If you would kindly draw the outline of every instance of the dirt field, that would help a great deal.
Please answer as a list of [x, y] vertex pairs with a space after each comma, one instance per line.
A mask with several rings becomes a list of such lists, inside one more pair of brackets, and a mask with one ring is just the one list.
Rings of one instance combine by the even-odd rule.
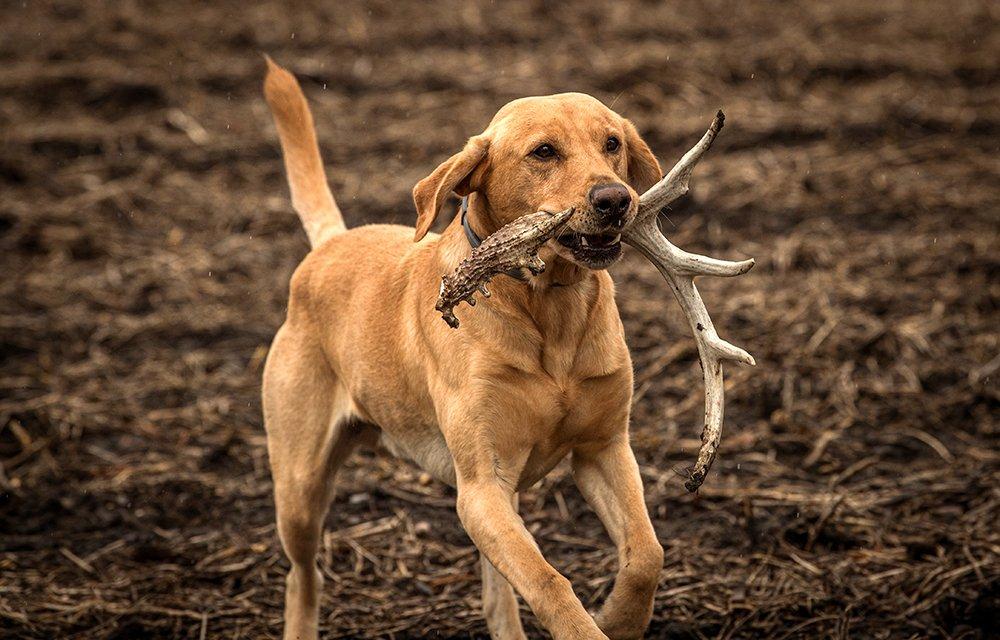
[[[666, 559], [649, 638], [1000, 638], [1000, 373], [1000, 8], [991, 2], [656, 3], [447, 2], [432, 4], [352, 1], [263, 5], [249, 2], [3, 3], [0, 7], [0, 354], [0, 638], [271, 638], [279, 635], [285, 561], [276, 539], [258, 396], [262, 360], [283, 315], [289, 275], [308, 247], [290, 207], [275, 136], [260, 93], [264, 51], [299, 74], [314, 107], [333, 187], [350, 223], [414, 220], [410, 188], [514, 97], [565, 90], [591, 92], [634, 121], [668, 167], [704, 130], [717, 107], [726, 109], [727, 127], [700, 168], [690, 201], [670, 212], [664, 228], [678, 246], [723, 257], [755, 256], [759, 266], [743, 278], [701, 284], [721, 334], [755, 354], [758, 368], [729, 371], [727, 422], [720, 458], [698, 496], [684, 492], [684, 469], [694, 461], [703, 398], [693, 339], [654, 268], [632, 254], [613, 269], [636, 370], [633, 440]], [[328, 637], [482, 637], [476, 554], [454, 514], [452, 492], [380, 452], [364, 452], [349, 466], [328, 521], [322, 625]], [[522, 499], [522, 514], [545, 552], [591, 608], [608, 592], [616, 563], [609, 540], [562, 467]], [[543, 636], [526, 609], [530, 633]]]

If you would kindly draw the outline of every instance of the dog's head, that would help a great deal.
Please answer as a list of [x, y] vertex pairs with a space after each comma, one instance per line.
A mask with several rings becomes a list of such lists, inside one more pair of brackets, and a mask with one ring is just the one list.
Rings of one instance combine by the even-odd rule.
[[484, 132], [470, 139], [463, 149], [440, 165], [432, 174], [418, 183], [412, 192], [418, 213], [416, 239], [421, 239], [430, 228], [450, 192], [465, 196], [475, 192], [482, 200], [487, 220], [475, 220], [478, 230], [489, 233], [520, 216], [542, 210], [553, 212], [574, 208], [576, 212], [552, 246], [559, 256], [590, 269], [605, 269], [621, 255], [620, 232], [635, 216], [640, 194], [661, 179], [660, 165], [632, 124], [589, 95], [574, 93], [518, 99], [502, 107]]

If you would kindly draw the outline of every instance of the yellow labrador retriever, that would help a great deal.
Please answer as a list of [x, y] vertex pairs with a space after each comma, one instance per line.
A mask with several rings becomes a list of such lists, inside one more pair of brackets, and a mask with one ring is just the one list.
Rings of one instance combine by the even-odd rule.
[[[315, 559], [338, 468], [359, 444], [381, 439], [388, 449], [457, 489], [457, 516], [481, 553], [485, 618], [493, 638], [524, 638], [515, 593], [520, 594], [554, 638], [639, 638], [648, 625], [664, 554], [647, 514], [640, 477], [628, 436], [633, 371], [607, 268], [621, 255], [621, 230], [637, 215], [638, 195], [661, 179], [660, 165], [633, 125], [590, 96], [574, 93], [519, 99], [501, 108], [487, 128], [415, 186], [416, 226], [370, 225], [348, 230], [327, 184], [308, 105], [294, 77], [270, 61], [264, 91], [279, 132], [293, 201], [313, 248], [292, 276], [287, 316], [270, 349], [263, 380], [263, 403], [280, 538], [292, 566], [286, 585], [285, 638], [316, 639], [321, 582]], [[596, 618], [587, 612], [566, 579], [545, 560], [517, 512], [517, 494], [538, 481], [570, 454], [574, 480], [609, 532], [618, 551], [619, 567], [613, 589]], [[576, 211], [561, 233], [538, 251], [549, 267], [539, 276], [514, 273], [497, 277], [491, 284], [492, 297], [472, 310], [463, 307], [461, 330], [451, 330], [434, 310], [442, 277], [470, 254], [472, 244], [522, 215], [539, 211], [559, 212], [572, 207]], [[427, 233], [451, 192], [467, 197], [467, 209], [440, 235]]]

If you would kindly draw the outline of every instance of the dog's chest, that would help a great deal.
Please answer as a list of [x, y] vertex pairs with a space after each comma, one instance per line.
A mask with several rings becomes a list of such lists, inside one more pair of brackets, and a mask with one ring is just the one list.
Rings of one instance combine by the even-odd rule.
[[489, 408], [496, 441], [509, 443], [512, 458], [524, 456], [524, 465], [516, 482], [521, 487], [529, 486], [541, 478], [576, 447], [607, 441], [626, 430], [630, 406], [632, 382], [631, 364], [624, 341], [614, 339], [602, 342], [582, 340], [575, 349], [558, 344], [547, 345], [531, 359], [517, 358], [502, 363], [503, 369], [489, 372], [481, 378], [489, 381], [476, 395], [478, 404]]
[[545, 406], [548, 419], [541, 422], [549, 425], [547, 432], [556, 441], [574, 445], [607, 438], [611, 433], [623, 427], [628, 415], [631, 392], [631, 371], [629, 367], [620, 367], [610, 371], [602, 370], [593, 370], [578, 375], [550, 376], [542, 387], [543, 392], [530, 394], [531, 402], [537, 406]]
[[509, 415], [510, 425], [527, 424], [522, 436], [532, 446], [535, 458], [550, 450], [554, 453], [592, 441], [606, 439], [626, 428], [631, 399], [632, 379], [631, 363], [620, 322], [612, 306], [606, 314], [588, 317], [585, 313], [567, 314], [559, 326], [546, 326], [541, 342], [513, 349], [498, 360], [504, 371], [493, 377], [494, 398], [516, 398]]
[[626, 430], [631, 396], [631, 372], [627, 367], [612, 372], [593, 375], [562, 377], [536, 374], [518, 388], [520, 401], [506, 420], [497, 423], [505, 439], [518, 442], [510, 449], [522, 451], [524, 464], [515, 483], [521, 489], [532, 485], [543, 477], [576, 447], [605, 442]]
[[[530, 368], [515, 367], [508, 362], [494, 362], [499, 368], [476, 372], [468, 386], [450, 393], [439, 401], [462, 404], [461, 412], [468, 418], [460, 425], [449, 425], [469, 433], [479, 432], [485, 440], [501, 445], [496, 452], [501, 465], [517, 475], [508, 478], [522, 490], [540, 480], [575, 447], [608, 440], [626, 429], [631, 397], [631, 365], [624, 350], [625, 358], [616, 368], [608, 370], [609, 358], [601, 364], [585, 358], [560, 370], [553, 361]], [[395, 455], [410, 459], [435, 478], [454, 486], [455, 474], [453, 455], [447, 445], [440, 425], [429, 416], [426, 421], [410, 417], [403, 428], [389, 428], [392, 421], [384, 423], [383, 444]]]

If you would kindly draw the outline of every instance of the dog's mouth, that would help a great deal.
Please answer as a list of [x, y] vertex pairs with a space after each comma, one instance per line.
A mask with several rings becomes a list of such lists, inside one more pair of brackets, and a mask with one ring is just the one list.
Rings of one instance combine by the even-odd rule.
[[595, 234], [582, 234], [574, 232], [567, 232], [558, 236], [557, 241], [572, 252], [573, 259], [590, 269], [602, 269], [608, 267], [620, 257], [622, 251], [621, 242], [621, 234], [617, 233]]

